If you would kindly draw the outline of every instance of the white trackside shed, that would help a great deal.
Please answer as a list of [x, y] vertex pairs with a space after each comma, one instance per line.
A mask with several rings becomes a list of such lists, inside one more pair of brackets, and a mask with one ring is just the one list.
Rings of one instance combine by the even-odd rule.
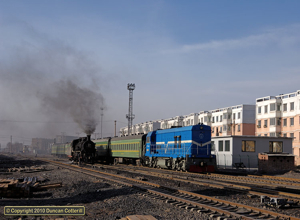
[[229, 169], [240, 167], [245, 168], [258, 168], [258, 153], [266, 152], [270, 152], [278, 153], [283, 152], [287, 153], [292, 154], [292, 142], [293, 138], [285, 137], [278, 137], [256, 136], [221, 136], [217, 137], [212, 137], [212, 151], [211, 153], [216, 155], [216, 159], [218, 168], [222, 168]]

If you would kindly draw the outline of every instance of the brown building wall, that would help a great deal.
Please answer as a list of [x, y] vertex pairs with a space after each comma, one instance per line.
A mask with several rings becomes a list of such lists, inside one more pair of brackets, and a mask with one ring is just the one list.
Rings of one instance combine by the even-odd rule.
[[280, 154], [273, 154], [259, 153], [258, 156], [258, 170], [261, 172], [272, 173], [289, 171], [295, 169], [295, 156]]

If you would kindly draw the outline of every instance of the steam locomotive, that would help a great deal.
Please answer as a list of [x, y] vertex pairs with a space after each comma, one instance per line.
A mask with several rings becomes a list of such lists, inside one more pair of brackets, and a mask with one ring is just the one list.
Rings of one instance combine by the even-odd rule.
[[87, 135], [87, 137], [83, 137], [78, 139], [73, 140], [71, 143], [71, 159], [74, 161], [81, 161], [89, 163], [93, 163], [96, 158], [96, 154], [95, 143], [91, 141], [91, 135]]
[[65, 144], [53, 144], [51, 154], [56, 156], [65, 157], [65, 156], [70, 157], [70, 161], [71, 160], [78, 162], [82, 161], [88, 163], [93, 163], [96, 158], [96, 154], [95, 143], [91, 140], [90, 136], [92, 135], [87, 135], [87, 137], [82, 137], [78, 139], [73, 140], [71, 143]]
[[[211, 129], [209, 126], [198, 124], [198, 125], [167, 129], [149, 132], [148, 134], [135, 135], [122, 137], [105, 138], [92, 141], [91, 142], [90, 137], [73, 140], [70, 146], [71, 152], [65, 152], [66, 155], [70, 156], [72, 160], [77, 161], [82, 160], [86, 162], [102, 161], [108, 163], [130, 163], [152, 167], [195, 172], [214, 172], [216, 168], [216, 156], [211, 154]], [[55, 151], [62, 153], [64, 149], [58, 150]], [[65, 145], [65, 151], [67, 150]]]

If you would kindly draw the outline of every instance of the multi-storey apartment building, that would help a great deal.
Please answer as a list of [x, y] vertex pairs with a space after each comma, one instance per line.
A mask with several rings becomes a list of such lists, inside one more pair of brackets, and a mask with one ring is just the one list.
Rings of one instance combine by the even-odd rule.
[[[160, 129], [161, 125], [161, 122], [159, 121], [148, 121], [150, 122], [140, 123], [132, 126], [132, 135], [145, 134], [151, 131], [154, 131]], [[128, 127], [124, 127], [120, 129], [120, 136], [128, 136]]]
[[160, 128], [161, 129], [168, 129], [175, 126], [183, 126], [183, 124], [184, 116], [177, 116], [175, 117], [167, 119], [164, 119], [160, 120], [161, 125]]
[[182, 126], [186, 126], [195, 125], [199, 123], [199, 114], [197, 113], [191, 113], [191, 114], [184, 116], [183, 115], [183, 119]]
[[[151, 131], [159, 129], [167, 129], [176, 126], [188, 126], [195, 125], [199, 123], [202, 123], [206, 125], [211, 126], [212, 132], [212, 137], [218, 136], [239, 135], [255, 135], [255, 105], [245, 105], [239, 105], [230, 107], [222, 108], [210, 111], [202, 111], [198, 113], [192, 113], [188, 115], [182, 116], [177, 116], [172, 118], [159, 120], [160, 121], [142, 123], [133, 126], [133, 134], [145, 134]], [[120, 128], [120, 136], [128, 136], [128, 127]]]
[[241, 104], [243, 105], [239, 105], [230, 107], [222, 108], [210, 111], [203, 111], [199, 113], [199, 122], [207, 125], [211, 126], [212, 133], [212, 137], [218, 136], [239, 135], [255, 135], [255, 105], [247, 105]]
[[300, 90], [292, 93], [277, 95], [279, 96], [269, 96], [256, 99], [256, 136], [293, 137], [293, 152], [298, 158], [296, 158], [297, 164], [300, 164], [299, 157], [300, 153]]

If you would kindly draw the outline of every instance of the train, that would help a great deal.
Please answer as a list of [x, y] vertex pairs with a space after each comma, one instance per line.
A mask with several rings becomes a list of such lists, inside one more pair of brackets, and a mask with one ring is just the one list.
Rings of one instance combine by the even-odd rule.
[[91, 136], [87, 134], [87, 137], [82, 137], [74, 140], [70, 143], [64, 144], [53, 144], [51, 148], [51, 154], [60, 157], [68, 157], [72, 160], [76, 162], [78, 162], [82, 161], [88, 163], [93, 163], [97, 158], [96, 154], [95, 143], [91, 140]]
[[110, 137], [91, 141], [90, 137], [77, 139], [68, 144], [52, 145], [52, 154], [58, 156], [67, 156], [76, 161], [82, 160], [86, 162], [94, 162], [99, 161], [104, 163], [113, 164], [121, 163], [141, 165], [156, 168], [164, 168], [168, 169], [195, 172], [214, 172], [216, 169], [216, 156], [211, 154], [211, 130], [210, 126], [200, 124], [192, 126], [178, 127], [161, 130], [152, 131], [146, 134], [135, 135], [120, 137]]

